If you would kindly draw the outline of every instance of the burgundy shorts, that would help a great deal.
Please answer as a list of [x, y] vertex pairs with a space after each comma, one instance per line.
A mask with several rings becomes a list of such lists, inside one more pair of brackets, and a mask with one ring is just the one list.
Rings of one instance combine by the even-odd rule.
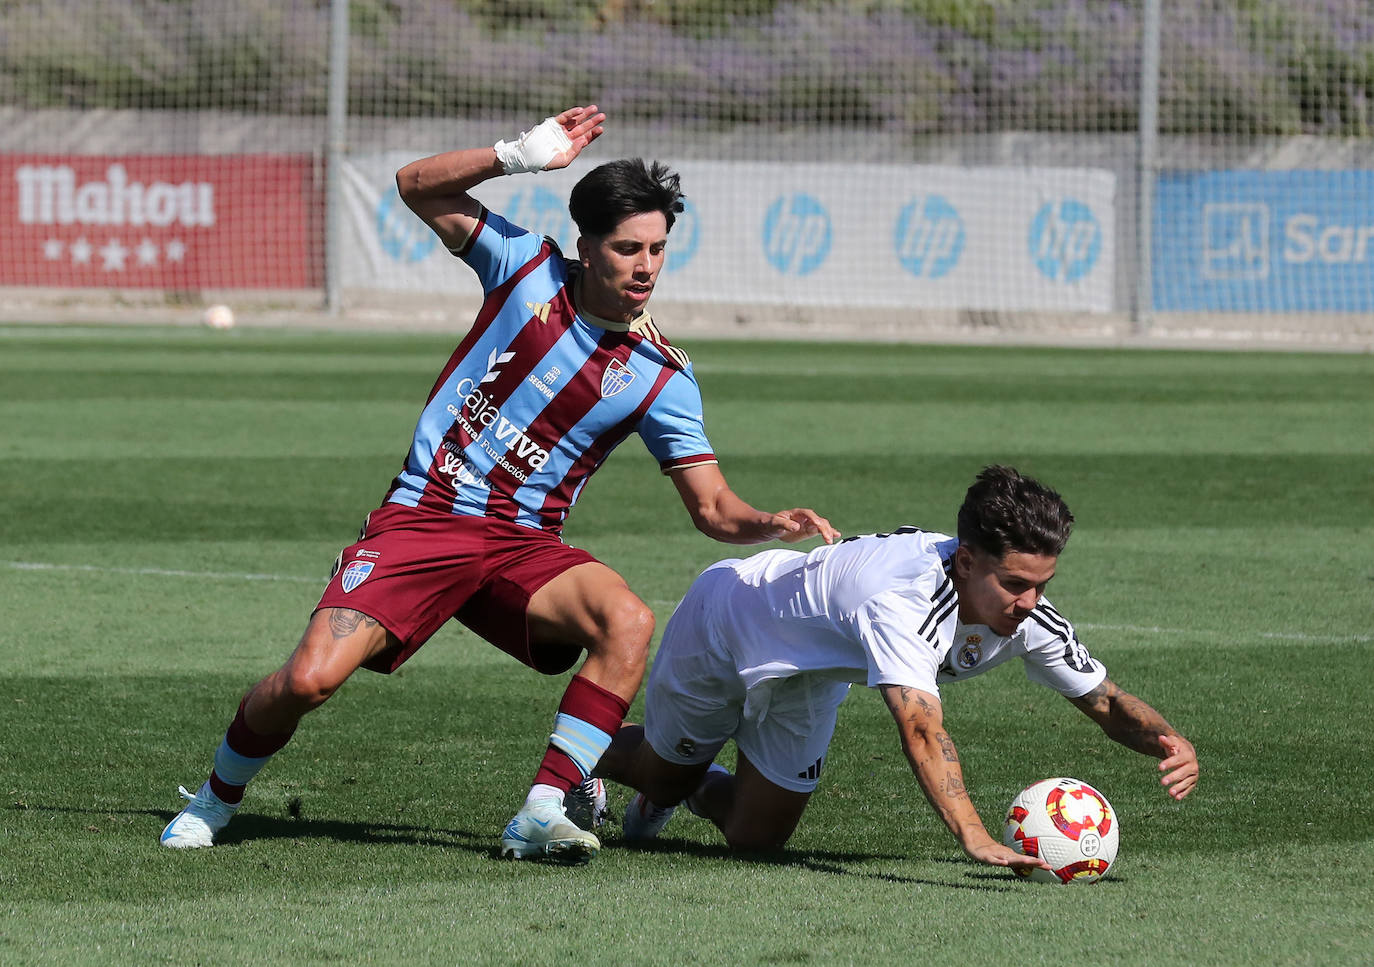
[[407, 660], [450, 618], [456, 618], [477, 634], [530, 667], [545, 674], [558, 674], [573, 666], [582, 650], [572, 645], [533, 645], [529, 639], [526, 616], [530, 597], [547, 582], [576, 565], [597, 561], [590, 553], [568, 546], [552, 534], [504, 521], [426, 511], [389, 503], [369, 514], [361, 539], [344, 550], [316, 609], [348, 608], [373, 617], [401, 642], [366, 662], [364, 668], [389, 674]]

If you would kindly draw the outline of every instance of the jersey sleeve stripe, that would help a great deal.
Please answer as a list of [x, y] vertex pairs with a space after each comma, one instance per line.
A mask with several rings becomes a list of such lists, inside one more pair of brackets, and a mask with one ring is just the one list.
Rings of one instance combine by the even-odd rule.
[[486, 207], [482, 206], [478, 217], [472, 229], [462, 244], [448, 247], [448, 251], [453, 255], [460, 258], [466, 255], [471, 249], [477, 237], [486, 224], [488, 213]]
[[661, 472], [665, 475], [675, 471], [697, 466], [717, 464], [718, 460], [713, 452], [676, 458], [672, 460], [660, 462]]
[[1053, 608], [1042, 601], [1037, 606], [1033, 612], [1041, 615], [1049, 625], [1057, 629], [1060, 636], [1067, 639], [1072, 636], [1072, 629], [1069, 623]]
[[1063, 629], [1053, 624], [1043, 615], [1039, 608], [1030, 613], [1029, 617], [1044, 629], [1052, 635], [1069, 644], [1071, 639], [1069, 634]]
[[[932, 604], [931, 611], [918, 630], [918, 635], [924, 638], [928, 638], [949, 613], [947, 609], [957, 606], [957, 596], [950, 578], [947, 576], [937, 589]], [[943, 610], [945, 614], [939, 614]]]
[[643, 334], [667, 359], [670, 363], [683, 370], [687, 369], [690, 363], [687, 353], [677, 347], [671, 345], [651, 318], [642, 329]]

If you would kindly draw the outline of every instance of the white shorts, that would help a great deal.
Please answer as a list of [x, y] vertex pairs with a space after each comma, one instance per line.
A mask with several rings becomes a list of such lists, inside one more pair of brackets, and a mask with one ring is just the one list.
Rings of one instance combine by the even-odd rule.
[[810, 794], [817, 787], [824, 758], [835, 728], [838, 706], [848, 692], [849, 683], [807, 676], [771, 679], [747, 692], [729, 648], [729, 621], [713, 616], [713, 582], [733, 579], [733, 572], [723, 569], [721, 574], [709, 571], [695, 582], [669, 620], [649, 676], [645, 696], [645, 735], [655, 752], [667, 761], [685, 765], [712, 761], [729, 738], [768, 781], [788, 790]]

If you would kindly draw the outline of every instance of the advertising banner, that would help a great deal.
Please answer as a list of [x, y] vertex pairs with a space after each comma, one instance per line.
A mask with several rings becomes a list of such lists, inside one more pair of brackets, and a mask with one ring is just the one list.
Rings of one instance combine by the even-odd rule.
[[1154, 218], [1153, 299], [1157, 310], [1264, 312], [1374, 312], [1374, 171], [1303, 171], [1232, 171], [1169, 174], [1159, 177]]
[[[677, 164], [688, 205], [669, 237], [668, 258], [658, 287], [659, 299], [828, 306], [1000, 309], [1111, 310], [1113, 301], [1115, 175], [1094, 169], [1006, 168], [711, 162]], [[412, 155], [391, 153], [350, 158], [345, 167], [347, 240], [343, 258], [348, 285], [423, 292], [479, 294], [471, 273], [440, 247], [432, 234], [400, 201], [393, 175]], [[567, 192], [591, 166], [579, 162], [570, 170], [492, 179], [472, 192], [488, 207], [527, 229], [555, 238], [568, 256], [575, 255], [576, 230], [567, 212]]]
[[307, 288], [321, 285], [320, 197], [310, 156], [246, 155], [222, 156], [182, 155], [95, 156], [0, 154], [0, 236], [6, 240], [5, 258], [0, 259], [0, 284], [54, 287], [159, 288], [177, 290], [228, 288]]

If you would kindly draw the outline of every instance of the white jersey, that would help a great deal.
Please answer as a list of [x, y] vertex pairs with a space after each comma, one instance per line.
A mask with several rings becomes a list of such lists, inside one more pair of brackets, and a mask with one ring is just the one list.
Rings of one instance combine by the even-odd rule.
[[958, 619], [958, 596], [951, 578], [957, 539], [908, 527], [889, 534], [859, 536], [804, 552], [779, 549], [713, 565], [698, 583], [710, 586], [703, 608], [714, 642], [730, 654], [749, 697], [745, 716], [764, 714], [768, 693], [778, 681], [803, 676], [837, 682], [908, 686], [938, 695], [939, 684], [978, 675], [1013, 658], [1022, 658], [1027, 677], [1071, 698], [1083, 695], [1106, 679], [1106, 670], [1079, 641], [1072, 626], [1044, 597], [1011, 637], [1003, 637], [984, 625], [965, 624]]

